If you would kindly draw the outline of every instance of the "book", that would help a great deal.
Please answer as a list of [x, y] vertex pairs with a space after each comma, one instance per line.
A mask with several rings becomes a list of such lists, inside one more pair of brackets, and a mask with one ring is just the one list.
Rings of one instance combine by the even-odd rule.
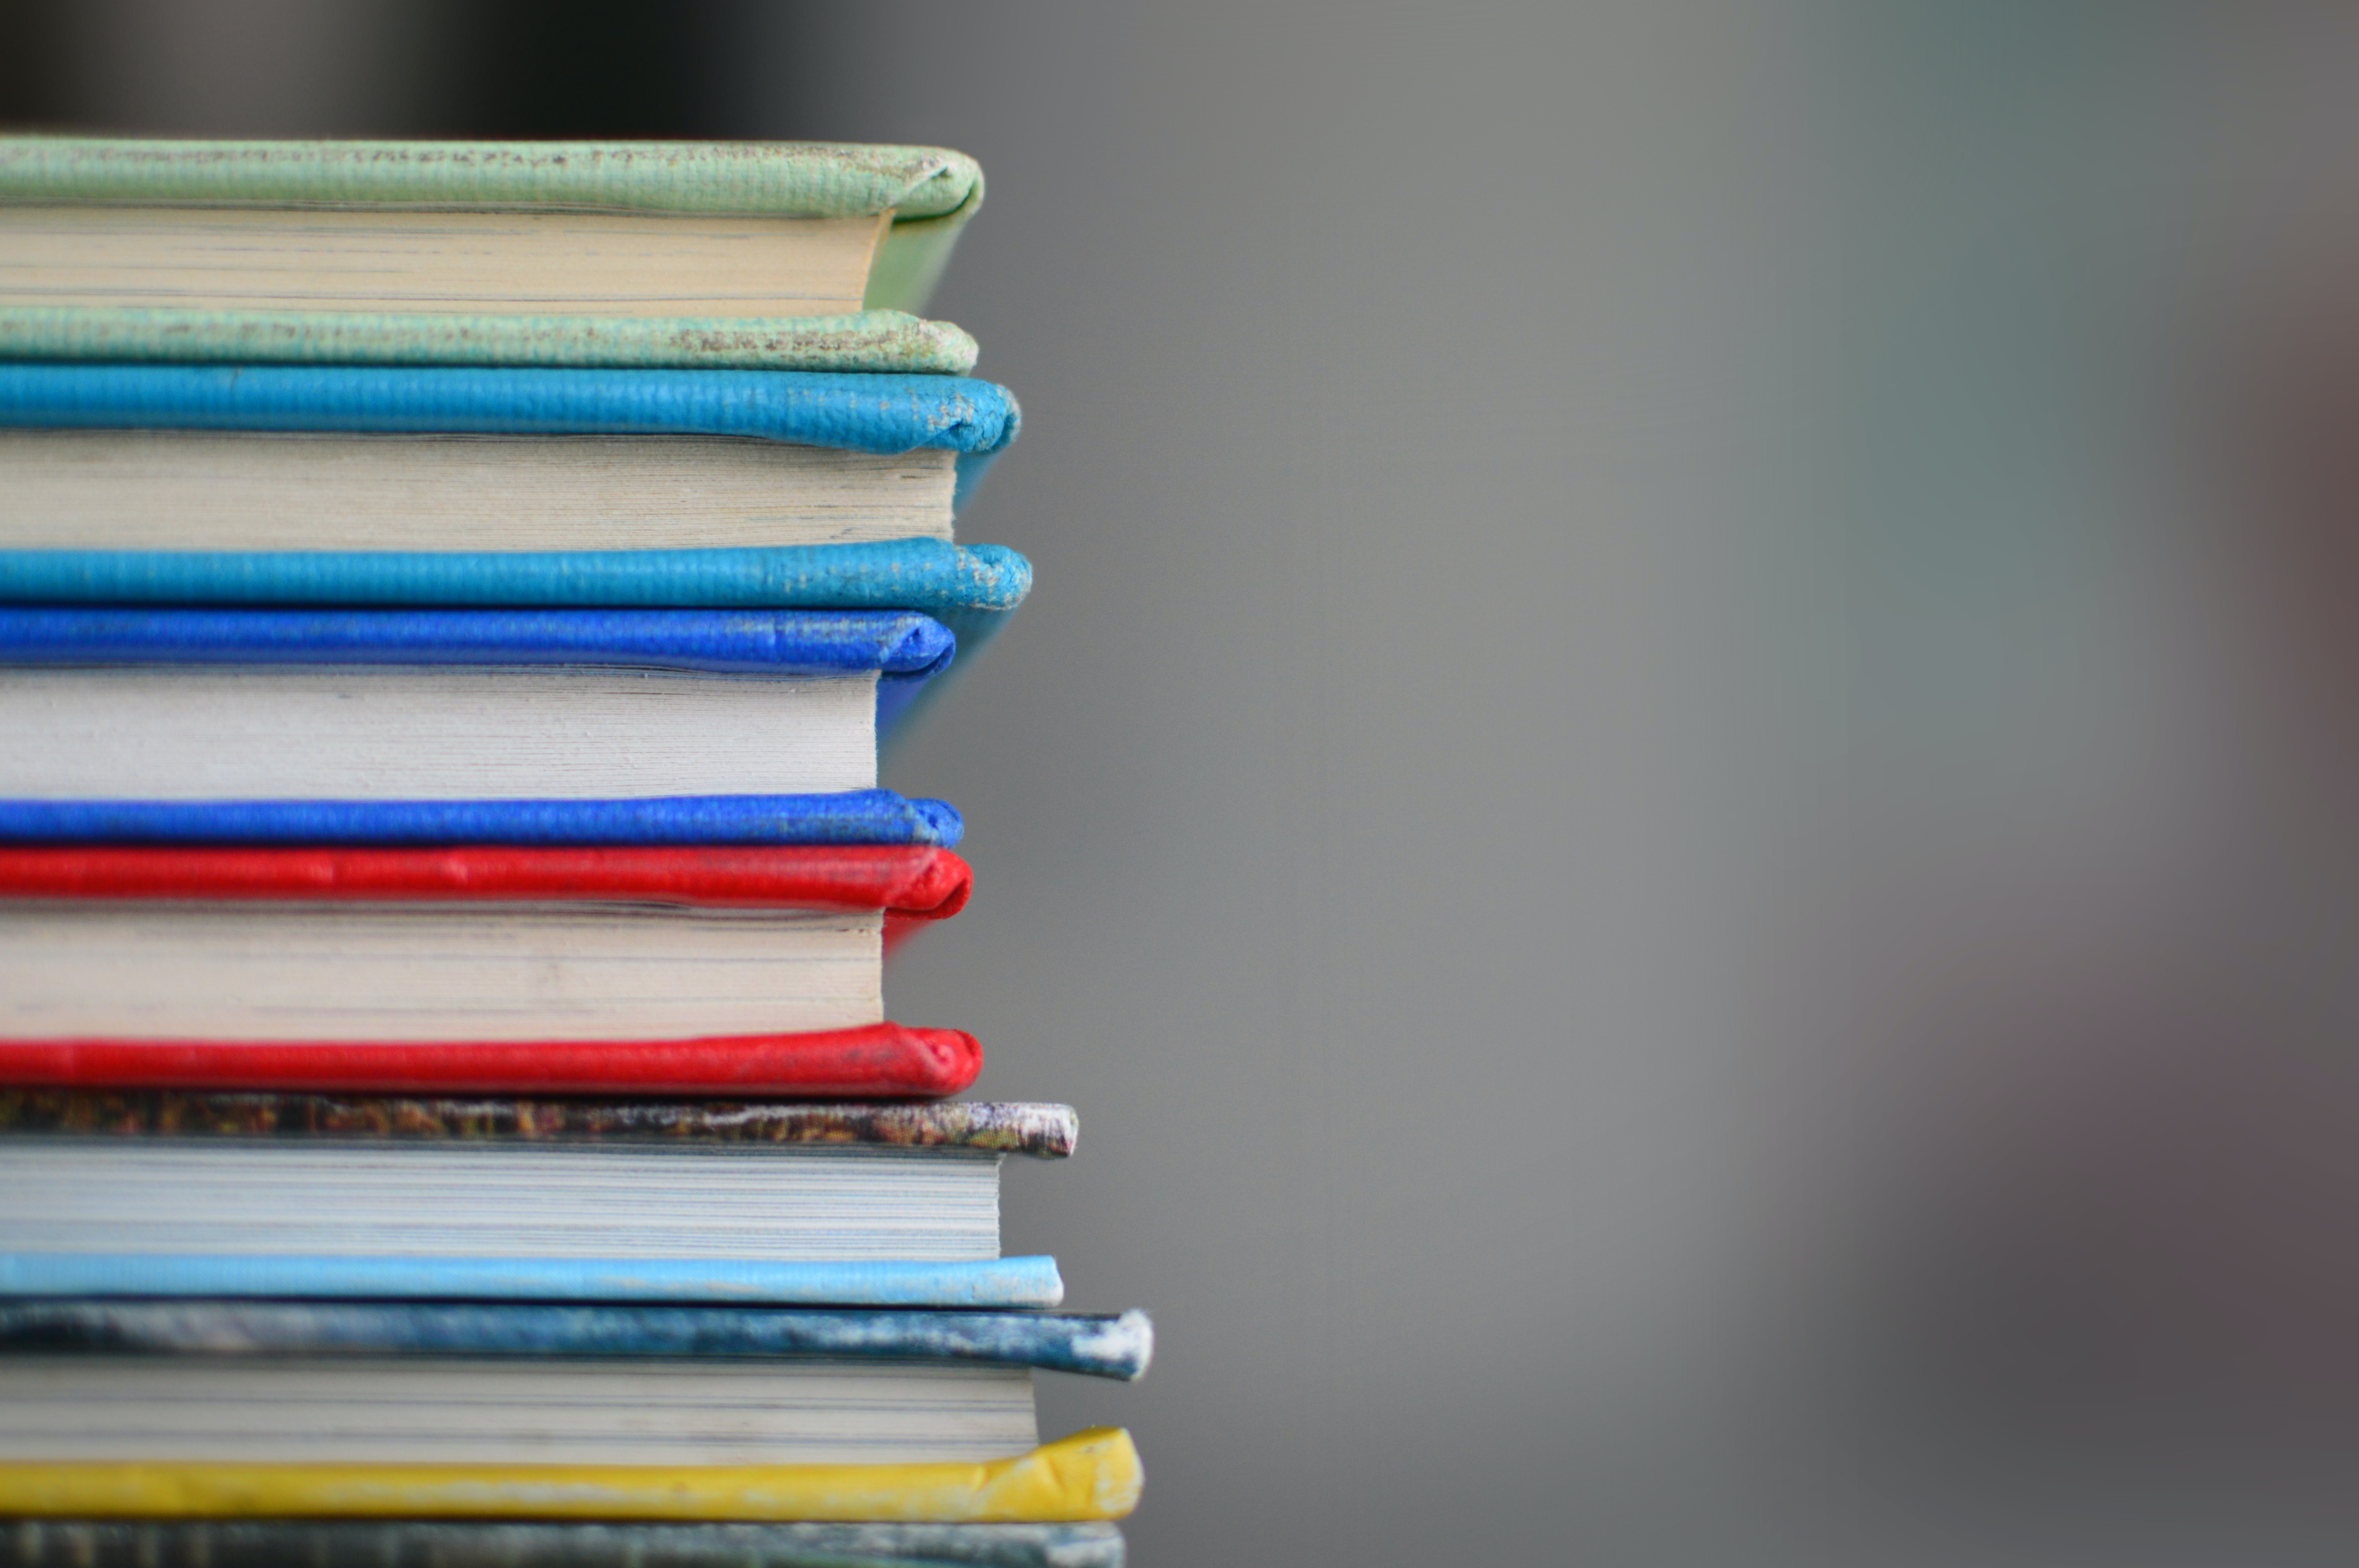
[[783, 372], [72, 363], [0, 363], [0, 549], [526, 551], [771, 546], [951, 536], [953, 512], [1016, 436], [1021, 416], [1006, 389], [962, 377], [819, 374]]
[[910, 611], [328, 611], [0, 606], [0, 726], [13, 740], [0, 753], [0, 799], [497, 799], [825, 792], [875, 787], [876, 741], [926, 680], [950, 664], [955, 639], [937, 622]]
[[0, 845], [0, 1080], [24, 1085], [332, 1090], [939, 1096], [966, 1087], [981, 1066], [980, 1047], [962, 1031], [908, 1029], [883, 1020], [882, 949], [898, 935], [958, 912], [971, 885], [967, 863], [946, 849], [902, 846], [560, 849], [472, 845], [436, 849], [234, 848], [106, 844], [71, 847]]
[[990, 1461], [864, 1465], [673, 1465], [240, 1464], [234, 1462], [0, 1461], [0, 1514], [29, 1518], [338, 1518], [1027, 1522], [1117, 1519], [1134, 1509], [1143, 1482], [1138, 1457], [1128, 1433], [1118, 1429], [1087, 1429], [1015, 1457]]
[[973, 161], [946, 149], [810, 144], [285, 142], [176, 141], [18, 135], [0, 139], [0, 355], [26, 358], [753, 366], [964, 373], [974, 358], [973, 341], [954, 328], [917, 319], [984, 188]]
[[479, 1465], [720, 1466], [970, 1463], [1010, 1459], [1039, 1444], [1030, 1369], [1019, 1366], [755, 1357], [726, 1361], [654, 1357], [569, 1363], [534, 1357], [355, 1358], [116, 1356], [15, 1351], [0, 1356], [0, 1461]]
[[0, 1296], [256, 1297], [719, 1303], [991, 1308], [1056, 1306], [1063, 1291], [1052, 1259], [999, 1257], [998, 1166], [1006, 1153], [1060, 1159], [1073, 1147], [1074, 1114], [1064, 1106], [953, 1102], [908, 1105], [492, 1099], [0, 1089]]
[[1038, 1446], [1031, 1375], [1041, 1368], [1133, 1378], [1144, 1371], [1152, 1339], [1145, 1314], [869, 1312], [453, 1303], [38, 1301], [0, 1303], [0, 1459], [381, 1464], [519, 1462], [599, 1465], [869, 1464], [1007, 1459]]
[[0, 1552], [15, 1568], [909, 1568], [911, 1564], [1011, 1568], [1124, 1568], [1125, 1545], [1116, 1525], [1102, 1522], [1049, 1524], [565, 1523], [468, 1521], [208, 1519], [93, 1520], [49, 1519], [0, 1523]]

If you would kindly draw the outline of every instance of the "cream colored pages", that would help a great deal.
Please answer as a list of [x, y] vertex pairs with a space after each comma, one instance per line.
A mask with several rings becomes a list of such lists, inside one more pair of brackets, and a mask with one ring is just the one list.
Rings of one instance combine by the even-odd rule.
[[776, 1360], [514, 1360], [407, 1358], [177, 1357], [16, 1354], [0, 1359], [0, 1458], [48, 1460], [226, 1460], [256, 1463], [717, 1465], [976, 1462], [1018, 1455], [1038, 1444], [1030, 1375], [1027, 1368], [783, 1362]]
[[557, 905], [205, 904], [57, 900], [0, 903], [0, 1038], [125, 1037], [270, 1040], [494, 1041], [673, 1039], [851, 1028], [881, 1022], [881, 915]]
[[693, 437], [398, 435], [0, 429], [0, 547], [27, 549], [386, 550], [511, 551], [742, 547], [951, 537], [956, 456], [939, 449], [883, 455], [747, 438]]
[[876, 244], [893, 215], [832, 218], [765, 218], [612, 213], [0, 205], [0, 308], [103, 308], [731, 319], [842, 315], [860, 311]]
[[244, 800], [490, 800], [804, 794], [875, 786], [875, 676], [797, 680], [587, 667], [184, 666], [0, 666], [0, 796], [39, 799]]

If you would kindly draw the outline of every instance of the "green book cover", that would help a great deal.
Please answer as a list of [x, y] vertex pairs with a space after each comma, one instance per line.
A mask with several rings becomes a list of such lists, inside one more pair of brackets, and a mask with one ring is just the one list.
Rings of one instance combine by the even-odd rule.
[[288, 308], [116, 308], [26, 303], [0, 307], [0, 355], [33, 358], [762, 368], [964, 374], [975, 362], [974, 341], [953, 326], [918, 319], [984, 188], [974, 160], [943, 148], [817, 144], [615, 142], [538, 143], [207, 141], [0, 135], [0, 245], [9, 207], [308, 209], [394, 212], [667, 215], [697, 218], [893, 219], [878, 238], [857, 312], [816, 315], [647, 317], [488, 311], [406, 312]]

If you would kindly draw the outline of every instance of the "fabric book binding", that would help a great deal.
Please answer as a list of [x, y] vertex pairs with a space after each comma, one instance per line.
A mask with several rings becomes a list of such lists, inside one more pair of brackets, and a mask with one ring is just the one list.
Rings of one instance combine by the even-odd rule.
[[1006, 388], [965, 377], [732, 371], [254, 365], [222, 367], [142, 363], [0, 362], [0, 429], [168, 430], [303, 433], [725, 437], [886, 454], [932, 449], [954, 454], [961, 502], [1018, 435], [1021, 413]]
[[951, 326], [916, 319], [984, 189], [974, 162], [947, 149], [806, 144], [223, 142], [0, 136], [0, 250], [16, 262], [18, 302], [0, 310], [0, 353], [40, 358], [582, 364], [665, 364], [963, 373], [974, 361], [973, 341]]

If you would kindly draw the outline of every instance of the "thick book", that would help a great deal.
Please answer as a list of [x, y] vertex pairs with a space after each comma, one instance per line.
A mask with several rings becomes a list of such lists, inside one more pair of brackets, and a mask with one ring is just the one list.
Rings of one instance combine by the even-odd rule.
[[377, 1303], [20, 1301], [0, 1304], [0, 1459], [357, 1464], [519, 1462], [604, 1465], [927, 1463], [1012, 1458], [1038, 1445], [1032, 1379], [1036, 1369], [1074, 1369], [1133, 1379], [1145, 1369], [1152, 1332], [1143, 1314], [1090, 1317], [1036, 1314]]
[[883, 1019], [882, 950], [913, 927], [956, 914], [971, 886], [967, 863], [948, 850], [910, 846], [560, 849], [478, 845], [392, 849], [100, 846], [0, 845], [0, 1081], [27, 1085], [288, 1090], [936, 1097], [966, 1088], [981, 1067], [980, 1047], [962, 1031], [908, 1029]]
[[746, 1465], [588, 1465], [490, 1463], [468, 1465], [343, 1465], [325, 1463], [0, 1461], [0, 1514], [27, 1518], [333, 1518], [975, 1522], [1082, 1521], [1120, 1519], [1134, 1509], [1144, 1480], [1136, 1450], [1126, 1431], [1089, 1429], [1011, 1458], [980, 1462]]
[[1070, 1107], [1022, 1104], [818, 1105], [768, 1102], [531, 1100], [0, 1089], [0, 1296], [695, 1303], [989, 1308], [1055, 1307], [1063, 1291], [1052, 1259], [999, 1257], [999, 1162], [1010, 1152], [1053, 1159], [1071, 1152], [1075, 1122]]
[[940, 623], [911, 611], [323, 611], [0, 605], [1, 799], [221, 800], [624, 798], [864, 790], [875, 786], [877, 737], [953, 656], [954, 638]]
[[0, 549], [137, 551], [549, 551], [626, 548], [752, 548], [951, 536], [954, 510], [1017, 434], [1020, 415], [1006, 389], [968, 378], [757, 372], [238, 366], [0, 362]]
[[304, 360], [323, 362], [700, 365], [963, 373], [974, 360], [973, 341], [953, 327], [917, 319], [984, 188], [973, 161], [942, 148], [807, 144], [306, 142], [225, 142], [0, 136], [0, 355], [98, 360]]
[[1116, 1525], [1102, 1522], [1049, 1524], [563, 1523], [468, 1521], [207, 1519], [48, 1519], [0, 1522], [0, 1557], [15, 1568], [1125, 1568], [1125, 1543]]

